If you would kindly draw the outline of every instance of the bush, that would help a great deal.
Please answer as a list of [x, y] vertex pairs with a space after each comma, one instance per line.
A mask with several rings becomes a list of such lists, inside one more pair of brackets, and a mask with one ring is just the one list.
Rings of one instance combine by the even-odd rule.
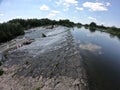
[[4, 72], [1, 68], [0, 71], [0, 76], [3, 75]]
[[34, 90], [40, 90], [40, 87], [38, 87]]
[[24, 34], [24, 30], [23, 30], [21, 25], [18, 23], [2, 23], [4, 24], [0, 24], [0, 43], [3, 42], [9, 41], [10, 40], [18, 36], [19, 35], [23, 35]]
[[0, 65], [1, 67], [2, 63], [0, 60]]

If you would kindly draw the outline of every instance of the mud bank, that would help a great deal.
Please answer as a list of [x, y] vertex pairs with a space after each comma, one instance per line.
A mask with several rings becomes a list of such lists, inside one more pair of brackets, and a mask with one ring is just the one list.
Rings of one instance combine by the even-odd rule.
[[[59, 26], [52, 29], [46, 29], [46, 27], [43, 28], [43, 27], [32, 29], [27, 32], [23, 38], [32, 39], [36, 40], [29, 45], [25, 45], [17, 49], [13, 50], [7, 52], [6, 56], [6, 60], [0, 68], [4, 69], [4, 73], [0, 78], [0, 90], [88, 90], [87, 78], [86, 73], [83, 67], [82, 60], [82, 59], [79, 53], [79, 50], [77, 50], [76, 45], [69, 29], [69, 28]], [[42, 34], [46, 34], [46, 37], [43, 37]]]

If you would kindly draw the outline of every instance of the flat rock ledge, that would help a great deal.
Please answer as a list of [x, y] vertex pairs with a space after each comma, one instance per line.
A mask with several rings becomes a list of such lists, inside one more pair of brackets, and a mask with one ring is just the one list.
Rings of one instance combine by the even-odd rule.
[[[23, 46], [18, 49], [9, 51], [6, 54], [6, 60], [0, 68], [4, 70], [4, 74], [0, 77], [0, 90], [89, 90], [88, 87], [86, 72], [84, 68], [83, 69], [82, 58], [79, 52], [76, 47], [73, 36], [72, 36], [69, 28], [63, 27], [58, 26], [53, 29], [39, 28], [35, 28], [38, 30], [31, 30], [31, 32], [27, 33], [26, 34], [27, 38], [31, 38], [36, 40], [35, 41], [28, 45]], [[38, 36], [42, 34], [43, 33], [47, 36], [45, 37]], [[37, 33], [38, 35], [34, 37], [30, 36], [34, 34]]]

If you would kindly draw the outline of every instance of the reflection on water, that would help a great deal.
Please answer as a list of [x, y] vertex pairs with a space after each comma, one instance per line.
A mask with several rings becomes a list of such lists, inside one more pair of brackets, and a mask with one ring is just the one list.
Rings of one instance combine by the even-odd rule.
[[72, 33], [76, 40], [78, 44], [79, 50], [80, 48], [80, 53], [82, 56], [84, 60], [85, 67], [88, 73], [88, 75], [90, 86], [90, 90], [120, 90], [120, 56], [120, 40], [116, 37], [107, 33], [98, 31], [99, 30], [89, 30], [84, 28], [78, 29], [80, 28], [74, 28], [74, 30], [71, 30]]
[[97, 45], [90, 43], [86, 43], [88, 44], [80, 44], [80, 46], [79, 47], [84, 50], [88, 50], [89, 51], [94, 52], [100, 49], [101, 49], [101, 47]]
[[89, 29], [91, 32], [95, 32], [97, 30], [94, 28], [90, 28]]

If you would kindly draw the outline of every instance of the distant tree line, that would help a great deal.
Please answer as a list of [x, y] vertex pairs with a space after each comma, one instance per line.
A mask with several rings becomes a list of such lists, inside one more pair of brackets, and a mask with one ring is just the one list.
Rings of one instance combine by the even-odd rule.
[[[102, 25], [103, 26], [99, 26], [101, 29], [101, 31], [108, 32], [110, 34], [112, 35], [110, 36], [118, 36], [116, 37], [120, 38], [120, 28], [118, 28], [114, 26], [110, 27], [106, 27]], [[102, 31], [102, 29], [103, 29], [103, 30]]]
[[69, 27], [73, 27], [75, 24], [76, 23], [72, 22], [69, 20], [68, 19], [56, 21], [57, 20], [51, 20], [46, 18], [44, 19], [26, 19], [28, 20], [22, 19], [14, 19], [9, 21], [9, 23], [18, 23], [25, 29], [29, 29], [30, 28], [42, 26], [53, 25], [60, 25]]
[[20, 35], [23, 35], [24, 34], [24, 30], [32, 28], [41, 26], [54, 25], [60, 25], [69, 27], [73, 27], [75, 25], [74, 22], [72, 22], [66, 19], [67, 20], [61, 20], [57, 21], [48, 19], [47, 18], [45, 19], [26, 19], [28, 20], [22, 19], [14, 19], [9, 21], [5, 23], [0, 24], [0, 43], [8, 41]]
[[116, 26], [109, 27], [102, 25], [98, 25], [94, 22], [89, 23], [91, 24], [87, 24], [83, 25], [86, 26], [84, 27], [90, 29], [91, 32], [95, 32], [97, 30], [104, 32], [107, 32], [108, 33], [112, 36], [118, 36], [116, 37], [120, 38], [120, 28], [114, 27]]
[[23, 35], [24, 34], [24, 30], [30, 29], [31, 28], [43, 26], [54, 25], [60, 25], [68, 27], [72, 27], [76, 26], [79, 27], [84, 26], [85, 28], [89, 28], [90, 30], [94, 32], [96, 29], [100, 29], [99, 30], [107, 32], [113, 34], [111, 35], [116, 35], [120, 37], [120, 29], [115, 27], [106, 27], [102, 25], [97, 25], [96, 23], [92, 22], [90, 24], [86, 24], [84, 25], [80, 23], [76, 23], [72, 22], [69, 20], [68, 19], [56, 21], [57, 20], [51, 20], [46, 18], [44, 19], [14, 19], [9, 21], [5, 23], [1, 23], [0, 26], [0, 43], [8, 41], [20, 35]]

